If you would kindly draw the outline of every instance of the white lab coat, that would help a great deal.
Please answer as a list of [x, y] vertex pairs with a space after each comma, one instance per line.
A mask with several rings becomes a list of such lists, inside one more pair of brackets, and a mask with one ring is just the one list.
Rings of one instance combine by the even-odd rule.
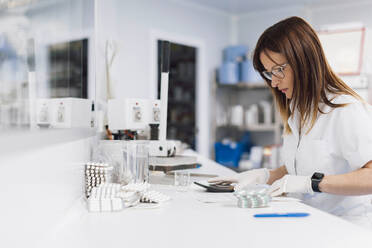
[[[359, 101], [351, 96], [341, 95], [336, 97], [331, 101], [334, 103], [351, 103], [344, 107], [332, 109], [324, 104], [320, 107], [328, 114], [319, 114], [317, 121], [309, 133], [307, 135], [308, 125], [302, 132], [301, 138], [299, 137], [298, 112], [294, 111], [294, 115], [287, 121], [292, 131], [291, 135], [284, 135], [283, 150], [284, 163], [290, 175], [299, 175], [310, 176], [315, 172], [320, 172], [326, 175], [344, 174], [359, 169], [372, 159], [372, 107]], [[324, 193], [316, 193], [312, 195], [306, 194], [300, 196], [305, 203], [328, 212], [345, 218], [350, 220], [360, 218], [362, 216], [370, 215], [372, 211], [371, 195], [355, 196], [343, 196]]]

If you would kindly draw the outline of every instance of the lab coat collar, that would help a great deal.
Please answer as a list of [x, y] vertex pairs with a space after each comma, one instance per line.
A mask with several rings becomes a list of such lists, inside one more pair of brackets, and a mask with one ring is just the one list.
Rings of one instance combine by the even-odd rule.
[[294, 107], [293, 101], [290, 101], [290, 105], [291, 115], [288, 119], [288, 124], [291, 129], [293, 135], [298, 139], [299, 137], [299, 114], [297, 110]]
[[291, 130], [293, 135], [298, 139], [299, 137], [299, 124], [298, 111], [294, 111], [296, 112], [292, 112], [292, 114], [290, 118], [288, 120], [288, 124]]

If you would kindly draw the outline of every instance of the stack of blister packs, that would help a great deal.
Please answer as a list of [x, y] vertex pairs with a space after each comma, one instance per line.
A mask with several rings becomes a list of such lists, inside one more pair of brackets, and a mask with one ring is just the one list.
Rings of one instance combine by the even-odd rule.
[[93, 188], [98, 186], [104, 183], [106, 183], [111, 181], [112, 173], [112, 166], [110, 166], [106, 163], [102, 163], [88, 162], [85, 167], [85, 175], [86, 197], [89, 198], [91, 194]]
[[151, 203], [155, 204], [159, 206], [160, 204], [170, 200], [170, 197], [162, 193], [153, 190], [149, 190], [150, 185], [146, 184], [130, 184], [123, 186], [119, 184], [111, 183], [105, 183], [93, 188], [87, 202], [88, 210], [90, 212], [110, 212], [119, 211], [129, 207], [134, 207], [142, 203]]
[[[106, 212], [119, 211], [123, 209], [124, 208], [124, 204], [123, 203], [122, 198], [118, 197], [117, 194], [119, 192], [120, 188], [120, 184], [102, 184], [98, 187], [94, 187], [88, 200], [88, 210], [91, 212]], [[138, 198], [137, 196], [138, 200], [139, 202], [139, 196]]]
[[262, 185], [257, 185], [253, 186], [248, 186], [244, 188], [235, 187], [235, 190], [234, 195], [238, 198], [237, 205], [240, 208], [253, 208], [268, 207], [271, 200], [271, 198], [269, 194], [268, 193], [268, 189], [266, 186]]

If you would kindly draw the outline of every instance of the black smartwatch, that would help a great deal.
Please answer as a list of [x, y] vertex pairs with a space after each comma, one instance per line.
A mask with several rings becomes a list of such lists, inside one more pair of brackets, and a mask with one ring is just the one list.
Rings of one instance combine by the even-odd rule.
[[322, 173], [316, 172], [312, 175], [311, 180], [311, 185], [314, 192], [322, 192], [319, 189], [319, 184], [323, 178], [324, 176], [324, 174]]

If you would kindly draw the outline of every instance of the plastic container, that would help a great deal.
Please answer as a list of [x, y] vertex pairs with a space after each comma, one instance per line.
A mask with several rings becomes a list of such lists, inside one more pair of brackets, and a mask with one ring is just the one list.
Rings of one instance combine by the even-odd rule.
[[260, 101], [259, 104], [262, 110], [263, 114], [263, 123], [267, 125], [273, 124], [272, 123], [272, 106], [269, 102], [265, 101]]
[[235, 126], [242, 127], [244, 123], [243, 124], [244, 116], [243, 111], [243, 106], [241, 105], [236, 105], [232, 107], [231, 108], [231, 118], [230, 123]]
[[244, 143], [237, 142], [232, 142], [225, 144], [221, 142], [216, 142], [215, 145], [215, 150], [216, 162], [229, 167], [234, 167], [238, 168], [240, 159], [244, 151], [245, 145]]
[[254, 125], [258, 125], [259, 113], [258, 112], [258, 107], [256, 104], [252, 104], [245, 113], [245, 122], [247, 127], [254, 126]]

